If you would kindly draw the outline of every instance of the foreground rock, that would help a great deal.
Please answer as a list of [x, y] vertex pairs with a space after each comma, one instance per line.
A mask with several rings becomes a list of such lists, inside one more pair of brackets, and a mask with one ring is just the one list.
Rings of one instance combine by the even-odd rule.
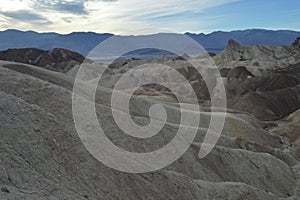
[[[265, 130], [266, 124], [261, 122], [250, 116], [239, 114], [228, 114], [222, 135], [215, 149], [204, 159], [198, 158], [199, 148], [206, 130], [205, 126], [210, 115], [220, 114], [220, 112], [206, 112], [200, 113], [203, 117], [194, 143], [180, 159], [166, 168], [155, 172], [143, 174], [132, 174], [124, 173], [108, 168], [90, 155], [81, 142], [76, 132], [72, 116], [72, 87], [74, 79], [65, 75], [32, 66], [5, 62], [1, 62], [0, 73], [0, 120], [1, 151], [0, 164], [0, 187], [7, 188], [9, 192], [0, 192], [0, 199], [148, 199], [158, 200], [175, 199], [181, 200], [204, 199], [274, 199], [295, 197], [297, 189], [297, 180], [292, 169], [299, 164], [291, 162], [286, 159], [290, 154], [285, 152], [280, 138]], [[145, 141], [126, 136], [115, 124], [112, 117], [108, 101], [111, 90], [99, 87], [96, 99], [96, 109], [106, 134], [115, 144], [127, 150], [139, 152], [149, 151], [160, 148], [171, 140], [176, 132], [176, 113], [159, 135]], [[140, 116], [134, 115], [133, 119], [143, 123], [148, 123], [147, 106], [151, 99], [136, 98], [133, 102], [135, 110]], [[173, 104], [165, 102], [167, 110], [177, 111]]]

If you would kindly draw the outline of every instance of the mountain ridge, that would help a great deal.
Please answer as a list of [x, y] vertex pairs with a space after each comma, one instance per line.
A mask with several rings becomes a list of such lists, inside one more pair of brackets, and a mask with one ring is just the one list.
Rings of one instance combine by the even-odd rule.
[[[45, 50], [50, 50], [54, 48], [62, 48], [77, 52], [85, 56], [87, 56], [91, 50], [101, 42], [114, 35], [110, 33], [80, 32], [74, 32], [67, 34], [61, 34], [53, 32], [48, 32], [40, 33], [33, 31], [22, 31], [14, 29], [9, 29], [4, 31], [0, 31], [0, 50], [5, 50], [11, 48], [37, 48]], [[295, 38], [300, 37], [300, 32], [289, 30], [277, 30], [255, 29], [248, 29], [244, 30], [236, 30], [227, 32], [223, 31], [217, 31], [207, 34], [201, 33], [197, 34], [193, 33], [184, 33], [193, 39], [203, 46], [206, 50], [214, 53], [218, 53], [223, 50], [224, 50], [227, 44], [228, 40], [232, 39], [244, 45], [255, 46], [253, 45], [267, 44], [275, 46], [281, 46], [290, 45], [294, 42]], [[154, 35], [152, 33], [148, 36]]]

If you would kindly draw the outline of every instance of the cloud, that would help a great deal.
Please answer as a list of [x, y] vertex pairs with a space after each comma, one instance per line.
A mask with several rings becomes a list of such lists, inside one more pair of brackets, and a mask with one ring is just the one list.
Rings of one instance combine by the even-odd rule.
[[89, 13], [85, 10], [84, 4], [81, 2], [76, 3], [74, 2], [67, 3], [65, 2], [61, 2], [57, 4], [53, 7], [57, 10], [71, 13], [76, 14], [83, 14], [85, 15]]
[[74, 14], [85, 15], [89, 13], [85, 10], [84, 1], [70, 1], [62, 0], [64, 1], [59, 1], [53, 0], [55, 1], [45, 0], [29, 0], [28, 4], [29, 4], [30, 7], [35, 8], [44, 9], [53, 10], [61, 12], [70, 13]]
[[20, 21], [23, 22], [27, 22], [32, 24], [43, 25], [51, 24], [52, 22], [47, 19], [44, 17], [38, 14], [30, 12], [31, 11], [23, 10], [18, 10], [20, 11], [16, 11], [8, 12], [9, 11], [4, 12], [0, 12], [3, 16], [10, 18], [14, 20]]
[[[99, 0], [27, 0], [29, 6], [30, 6], [33, 8], [48, 9], [61, 12], [74, 14], [77, 15], [88, 15], [88, 11], [86, 10], [85, 5], [86, 4], [91, 1], [97, 1], [99, 2]], [[107, 2], [113, 2], [118, 0], [100, 0], [100, 1]]]

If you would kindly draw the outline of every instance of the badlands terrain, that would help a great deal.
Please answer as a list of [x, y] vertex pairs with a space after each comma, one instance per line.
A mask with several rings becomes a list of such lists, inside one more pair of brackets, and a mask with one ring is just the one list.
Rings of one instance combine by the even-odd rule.
[[[0, 199], [69, 199], [138, 200], [142, 199], [165, 200], [197, 200], [201, 199], [220, 200], [226, 199], [235, 200], [250, 200], [254, 199], [269, 200], [283, 199], [290, 200], [300, 198], [300, 38], [290, 46], [244, 46], [233, 40], [229, 41], [226, 49], [212, 58], [218, 67], [226, 87], [227, 101], [227, 108], [210, 108], [210, 100], [208, 90], [203, 79], [187, 62], [190, 58], [185, 56], [157, 58], [147, 62], [160, 63], [167, 63], [183, 74], [193, 87], [197, 96], [198, 102], [191, 101], [183, 85], [177, 85], [176, 79], [171, 83], [186, 102], [188, 111], [192, 112], [194, 104], [200, 104], [200, 121], [194, 142], [182, 157], [167, 167], [154, 172], [134, 174], [117, 171], [106, 166], [94, 158], [87, 150], [79, 138], [73, 119], [72, 108], [72, 90], [77, 71], [83, 58], [75, 53], [60, 49], [47, 52], [35, 49], [10, 50], [0, 53], [0, 104], [0, 155]], [[160, 101], [168, 112], [171, 112], [165, 125], [158, 135], [144, 140], [127, 136], [115, 125], [110, 106], [110, 100], [112, 89], [119, 78], [129, 70], [146, 62], [138, 58], [112, 63], [100, 83], [95, 97], [97, 115], [108, 138], [115, 144], [129, 151], [140, 152], [149, 152], [166, 145], [174, 136], [178, 127], [178, 117], [177, 100], [167, 88], [154, 85], [147, 85], [138, 89], [131, 101], [131, 111], [133, 120], [144, 125], [149, 121], [149, 106]], [[211, 116], [223, 114], [227, 112], [223, 131], [214, 149], [204, 158], [199, 159], [199, 151]], [[139, 68], [133, 72], [130, 80], [139, 79], [142, 73], [165, 73], [156, 68], [150, 71]], [[93, 83], [97, 77], [88, 68], [86, 76], [81, 79], [88, 84]], [[93, 70], [101, 70], [106, 66], [89, 61], [84, 63]], [[131, 88], [129, 84], [123, 86], [124, 91]], [[208, 59], [204, 56], [200, 60]]]

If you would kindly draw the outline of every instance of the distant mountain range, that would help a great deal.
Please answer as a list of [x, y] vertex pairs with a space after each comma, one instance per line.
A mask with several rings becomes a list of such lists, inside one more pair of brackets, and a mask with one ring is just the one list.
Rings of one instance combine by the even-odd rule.
[[207, 51], [214, 52], [218, 52], [222, 51], [226, 47], [228, 40], [233, 39], [241, 44], [249, 46], [260, 45], [286, 46], [290, 46], [295, 40], [297, 38], [300, 36], [300, 32], [287, 30], [278, 30], [278, 31], [259, 29], [250, 29], [246, 30], [242, 30], [227, 32], [219, 31], [208, 34], [202, 34], [204, 33], [199, 34], [185, 33], [189, 36], [194, 39], [202, 45]]
[[27, 31], [25, 32], [17, 30], [7, 30], [0, 33], [0, 50], [5, 50], [9, 48], [36, 48], [46, 50], [50, 50], [56, 48], [62, 48], [66, 49], [80, 53], [85, 56], [96, 46], [101, 42], [108, 38], [112, 36], [112, 34], [99, 34], [91, 32], [76, 32], [69, 34], [64, 35], [56, 33], [39, 33], [32, 31]]
[[[50, 50], [54, 48], [63, 48], [78, 52], [85, 56], [96, 46], [101, 42], [114, 35], [109, 33], [100, 34], [92, 32], [76, 32], [64, 35], [56, 33], [39, 33], [32, 31], [27, 31], [25, 32], [12, 29], [0, 32], [0, 50], [5, 50], [11, 48], [37, 48], [46, 50]], [[247, 30], [226, 32], [219, 31], [208, 34], [202, 34], [185, 33], [198, 42], [208, 51], [218, 53], [224, 49], [229, 39], [233, 39], [244, 45], [249, 45], [268, 44], [276, 46], [283, 45], [291, 45], [296, 38], [300, 36], [300, 32], [285, 30], [276, 31], [259, 29], [251, 29]]]

